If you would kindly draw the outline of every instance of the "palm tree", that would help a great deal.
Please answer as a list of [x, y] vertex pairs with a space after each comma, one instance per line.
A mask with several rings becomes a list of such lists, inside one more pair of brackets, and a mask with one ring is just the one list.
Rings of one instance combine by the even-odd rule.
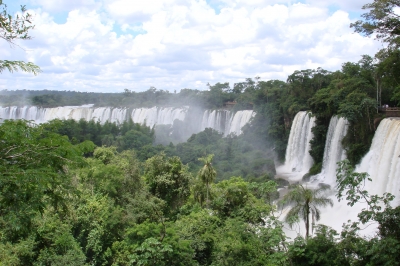
[[214, 154], [209, 154], [208, 156], [202, 157], [198, 159], [204, 163], [204, 165], [199, 171], [198, 176], [202, 182], [202, 183], [206, 185], [207, 191], [207, 195], [206, 199], [207, 203], [207, 207], [208, 209], [209, 197], [209, 184], [213, 182], [215, 180], [216, 174], [217, 174], [215, 170], [212, 166], [212, 160], [214, 156]]
[[285, 195], [282, 201], [284, 205], [293, 205], [286, 215], [285, 220], [292, 227], [294, 219], [298, 217], [305, 221], [306, 233], [306, 240], [309, 236], [310, 220], [310, 213], [312, 218], [313, 223], [320, 220], [320, 211], [317, 207], [324, 207], [328, 205], [333, 206], [333, 202], [331, 199], [327, 198], [321, 196], [322, 193], [329, 189], [329, 186], [321, 186], [316, 189], [310, 189], [301, 185], [297, 185]]

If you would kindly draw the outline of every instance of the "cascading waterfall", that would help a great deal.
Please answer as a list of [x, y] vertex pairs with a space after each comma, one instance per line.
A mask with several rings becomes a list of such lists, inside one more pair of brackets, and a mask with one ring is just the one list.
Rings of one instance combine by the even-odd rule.
[[133, 109], [131, 114], [131, 118], [134, 123], [138, 123], [148, 125], [146, 126], [152, 127], [155, 125], [172, 125], [174, 120], [177, 119], [182, 121], [185, 119], [186, 111], [188, 110], [181, 108], [167, 108], [154, 107], [150, 108], [143, 108]]
[[206, 128], [212, 128], [222, 133], [226, 136], [230, 134], [241, 135], [243, 126], [247, 124], [254, 115], [255, 113], [251, 110], [247, 110], [237, 111], [233, 116], [231, 111], [223, 110], [217, 110], [209, 111], [211, 110], [206, 110], [203, 115], [201, 127], [201, 130], [204, 130]]
[[283, 168], [285, 172], [295, 172], [306, 173], [311, 167], [313, 163], [312, 157], [309, 153], [310, 147], [310, 143], [309, 143], [313, 136], [311, 130], [315, 123], [315, 118], [310, 116], [312, 115], [308, 112], [304, 111], [297, 113], [292, 124], [287, 148], [286, 152], [285, 161]]
[[[387, 192], [391, 193], [395, 196], [394, 205], [399, 206], [400, 200], [400, 118], [386, 118], [381, 121], [375, 133], [369, 152], [365, 155], [360, 164], [356, 167], [355, 171], [359, 173], [366, 172], [372, 180], [366, 182], [365, 188], [370, 195], [382, 195]], [[332, 117], [330, 123], [326, 140], [321, 174], [317, 175], [314, 180], [320, 181], [329, 184], [333, 189], [328, 197], [333, 200], [334, 204], [333, 208], [329, 207], [321, 208], [321, 219], [318, 223], [327, 225], [338, 231], [342, 230], [342, 225], [349, 220], [354, 221], [358, 220], [357, 214], [363, 209], [367, 207], [365, 202], [359, 202], [352, 206], [348, 206], [346, 200], [338, 201], [335, 195], [335, 190], [337, 162], [346, 158], [341, 142], [348, 130], [348, 122], [345, 118]], [[281, 175], [285, 171], [305, 171], [308, 169], [304, 161], [304, 150], [308, 151], [307, 145], [309, 138], [306, 132], [312, 122], [306, 112], [299, 112], [296, 116], [293, 122], [286, 154], [285, 170], [280, 169]], [[375, 234], [376, 230], [376, 226], [370, 225], [363, 229], [363, 234], [371, 236]], [[312, 187], [317, 185], [317, 182], [304, 184]], [[287, 232], [289, 235], [294, 232]], [[301, 233], [301, 227], [298, 233]]]
[[[368, 174], [372, 181], [366, 181], [365, 188], [370, 195], [377, 195], [381, 196], [388, 191], [395, 196], [393, 204], [397, 207], [400, 203], [400, 139], [400, 118], [386, 118], [381, 121], [374, 135], [369, 152], [363, 157], [360, 163], [354, 170], [359, 173], [364, 172]], [[336, 197], [332, 196], [334, 203], [333, 209], [323, 209], [320, 223], [328, 225], [339, 231], [342, 224], [350, 220], [354, 221], [358, 220], [357, 215], [362, 209], [367, 207], [365, 202], [359, 202], [355, 205], [351, 207], [346, 205], [346, 200], [338, 202]], [[367, 235], [373, 235], [376, 231], [376, 224], [369, 226], [362, 232]]]
[[96, 107], [96, 108], [91, 105], [85, 105], [83, 106], [69, 106], [50, 108], [43, 108], [34, 106], [18, 107], [0, 107], [0, 120], [11, 119], [19, 119], [32, 120], [37, 123], [44, 123], [54, 119], [59, 119], [63, 120], [70, 119], [78, 120], [83, 119], [87, 121], [93, 120], [98, 121], [102, 124], [106, 122], [112, 122], [121, 123], [125, 121], [130, 117], [133, 122], [143, 124], [152, 127], [156, 125], [173, 125], [176, 119], [183, 122], [194, 121], [201, 121], [194, 127], [189, 129], [188, 134], [198, 133], [206, 128], [212, 128], [224, 134], [225, 136], [232, 133], [238, 135], [242, 133], [242, 127], [249, 122], [254, 113], [250, 110], [237, 111], [234, 115], [231, 111], [225, 110], [206, 110], [202, 113], [202, 117], [187, 115], [189, 107], [178, 108], [168, 107], [137, 108], [130, 110], [126, 108]]
[[323, 160], [322, 169], [321, 173], [315, 177], [314, 181], [315, 180], [329, 184], [333, 187], [336, 183], [336, 176], [337, 162], [345, 159], [346, 157], [345, 151], [341, 143], [343, 139], [347, 133], [348, 129], [348, 123], [347, 119], [337, 116], [333, 116], [330, 121], [327, 135], [325, 144]]
[[71, 119], [78, 120], [83, 119], [87, 121], [93, 120], [98, 121], [103, 124], [106, 122], [112, 122], [121, 123], [127, 120], [130, 115], [134, 123], [146, 124], [151, 127], [157, 124], [172, 124], [175, 119], [184, 121], [186, 109], [174, 108], [157, 108], [159, 107], [134, 109], [129, 115], [127, 108], [120, 108], [102, 107], [94, 108], [89, 105], [85, 106], [69, 106], [50, 108], [42, 108], [33, 106], [29, 107], [0, 107], [0, 119], [21, 119], [32, 120], [38, 123], [44, 123], [54, 119], [62, 119], [60, 120]]
[[229, 131], [229, 122], [231, 119], [231, 113], [230, 111], [222, 110], [206, 110], [203, 115], [202, 120], [201, 127], [201, 131], [205, 129], [206, 128], [212, 128], [224, 134]]
[[372, 181], [367, 183], [367, 191], [371, 194], [383, 195], [383, 193], [388, 192], [396, 196], [395, 201], [396, 205], [400, 204], [400, 123], [400, 118], [386, 118], [381, 121], [375, 133], [369, 152], [364, 157], [356, 168], [356, 172], [367, 172]]
[[242, 110], [244, 111], [240, 111], [236, 112], [229, 124], [228, 123], [229, 128], [230, 129], [226, 128], [225, 135], [232, 134], [239, 135], [243, 132], [242, 131], [243, 126], [247, 124], [254, 115], [254, 112], [250, 110]]
[[91, 108], [91, 106], [70, 106], [50, 108], [42, 108], [33, 106], [27, 107], [12, 107], [0, 107], [0, 119], [19, 119], [32, 120], [38, 123], [44, 123], [54, 119], [59, 119], [63, 120], [70, 119], [78, 120], [83, 119], [88, 121], [91, 120], [98, 121], [103, 124], [106, 122], [114, 122], [121, 123], [127, 119], [126, 113], [127, 109], [125, 108], [111, 108], [105, 107], [95, 108]]

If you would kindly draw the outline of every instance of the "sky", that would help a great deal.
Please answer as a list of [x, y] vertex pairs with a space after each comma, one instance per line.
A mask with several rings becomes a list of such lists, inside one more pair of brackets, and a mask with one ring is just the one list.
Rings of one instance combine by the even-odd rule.
[[231, 86], [248, 78], [259, 77], [263, 80], [277, 79], [286, 81], [287, 77], [296, 70], [323, 68], [330, 71], [340, 70], [343, 63], [358, 61], [364, 53], [372, 56], [383, 47], [379, 41], [357, 34], [349, 27], [350, 23], [360, 19], [360, 15], [366, 11], [360, 8], [373, 0], [303, 0], [299, 1], [283, 0], [3, 0], [11, 14], [17, 13], [19, 5], [25, 5], [34, 18], [35, 29], [30, 32], [31, 40], [17, 42], [18, 46], [11, 47], [7, 42], [0, 40], [0, 59], [29, 61], [39, 65], [43, 72], [37, 76], [19, 72], [9, 73], [5, 71], [0, 74], [0, 90], [60, 90], [90, 92], [123, 92], [125, 88], [134, 91], [144, 91], [152, 87], [173, 92], [185, 88], [207, 90], [207, 83], [229, 82]]

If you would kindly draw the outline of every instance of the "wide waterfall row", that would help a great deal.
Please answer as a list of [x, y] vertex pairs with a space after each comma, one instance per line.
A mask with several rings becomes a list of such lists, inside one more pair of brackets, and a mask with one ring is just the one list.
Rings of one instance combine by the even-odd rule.
[[298, 113], [297, 113], [292, 124], [287, 148], [286, 153], [284, 169], [288, 172], [297, 172], [306, 173], [311, 167], [313, 163], [312, 157], [309, 153], [310, 147], [310, 141], [313, 137], [311, 130], [315, 123], [315, 118], [311, 117], [311, 113], [303, 111]]
[[370, 194], [374, 194], [383, 195], [383, 193], [388, 192], [396, 196], [395, 200], [398, 205], [400, 202], [400, 142], [400, 119], [396, 118], [387, 118], [382, 120], [376, 131], [369, 151], [364, 157], [356, 169], [357, 172], [367, 172], [372, 181], [367, 184], [367, 189]]
[[88, 106], [83, 106], [75, 107], [71, 106], [50, 108], [42, 108], [33, 106], [27, 107], [0, 107], [0, 119], [19, 119], [32, 120], [38, 123], [44, 123], [54, 119], [62, 119], [60, 120], [71, 119], [78, 120], [83, 119], [88, 121], [91, 120], [99, 121], [104, 124], [107, 121], [120, 123], [127, 120], [127, 109], [115, 108], [108, 108], [104, 107], [100, 108], [91, 108]]
[[154, 107], [152, 108], [145, 108], [133, 109], [131, 116], [132, 121], [136, 123], [145, 124], [150, 127], [152, 127], [155, 125], [172, 125], [176, 119], [182, 121], [185, 119], [187, 109], [177, 108], [164, 108]]
[[325, 144], [322, 169], [321, 173], [316, 177], [317, 180], [331, 185], [335, 185], [336, 181], [336, 177], [337, 163], [342, 160], [346, 159], [346, 154], [341, 142], [346, 135], [348, 130], [348, 122], [345, 118], [333, 116], [330, 121], [327, 135]]
[[38, 123], [43, 123], [55, 119], [62, 119], [60, 120], [71, 119], [78, 120], [83, 119], [87, 121], [93, 120], [98, 121], [103, 124], [107, 121], [121, 123], [125, 121], [130, 117], [133, 122], [143, 124], [152, 127], [156, 125], [173, 125], [174, 121], [178, 120], [183, 122], [187, 120], [200, 121], [191, 133], [197, 133], [209, 127], [227, 135], [231, 133], [239, 135], [243, 126], [249, 122], [254, 113], [250, 110], [239, 111], [234, 114], [230, 111], [224, 110], [204, 111], [202, 117], [188, 117], [188, 112], [189, 108], [156, 107], [150, 108], [139, 108], [131, 110], [124, 108], [118, 108], [104, 107], [94, 108], [88, 105], [76, 107], [70, 106], [51, 108], [42, 108], [33, 106], [27, 107], [0, 107], [0, 119], [21, 119], [32, 120]]

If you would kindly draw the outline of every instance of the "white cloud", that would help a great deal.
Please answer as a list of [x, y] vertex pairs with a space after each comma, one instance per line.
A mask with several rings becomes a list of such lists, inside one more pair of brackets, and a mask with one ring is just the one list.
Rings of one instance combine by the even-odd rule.
[[31, 0], [29, 1], [31, 5], [39, 6], [44, 10], [48, 12], [68, 12], [72, 10], [80, 10], [84, 9], [88, 10], [91, 9], [98, 8], [101, 6], [100, 2], [96, 2], [96, 0]]
[[324, 1], [318, 0], [306, 0], [306, 3], [308, 3], [315, 6], [321, 6], [325, 7], [330, 6], [336, 6], [343, 10], [352, 11], [361, 11], [364, 5], [372, 2], [372, 0], [322, 0]]
[[[285, 79], [295, 70], [320, 67], [330, 70], [340, 69], [342, 62], [357, 61], [362, 54], [375, 54], [380, 43], [353, 33], [349, 26], [351, 22], [348, 11], [342, 10], [333, 12], [329, 7], [333, 0], [323, 5], [309, 0], [302, 3], [295, 1], [237, 0], [223, 1], [211, 0], [208, 5], [205, 0], [152, 0], [142, 1], [120, 0], [89, 0], [85, 1], [49, 0], [34, 0], [42, 6], [34, 10], [36, 28], [32, 33], [35, 39], [21, 43], [27, 50], [9, 49], [4, 43], [0, 43], [0, 57], [34, 61], [45, 71], [37, 77], [24, 74], [13, 75], [3, 74], [4, 82], [0, 83], [0, 89], [47, 89], [97, 91], [121, 91], [125, 88], [140, 90], [145, 90], [152, 86], [173, 91], [185, 88], [205, 89], [206, 82], [238, 82], [247, 77], [259, 76], [263, 79]], [[65, 24], [54, 23], [54, 13], [61, 10], [69, 12]], [[346, 6], [345, 1], [338, 1], [339, 6]]]
[[81, 9], [90, 9], [99, 7], [101, 5], [95, 0], [30, 0], [30, 4], [40, 6], [46, 11], [51, 12], [62, 12]]

